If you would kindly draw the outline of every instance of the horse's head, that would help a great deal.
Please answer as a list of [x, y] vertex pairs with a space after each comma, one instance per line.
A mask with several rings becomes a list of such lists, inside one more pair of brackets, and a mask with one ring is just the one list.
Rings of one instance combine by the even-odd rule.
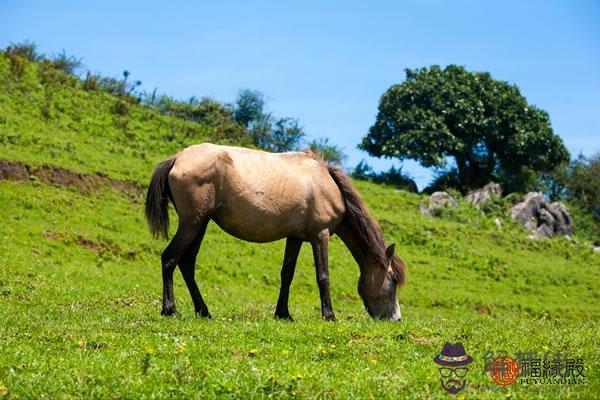
[[385, 255], [385, 262], [382, 266], [382, 260], [371, 259], [362, 270], [358, 285], [358, 291], [369, 314], [376, 319], [399, 321], [401, 318], [400, 308], [396, 294], [398, 284], [404, 282], [404, 266], [401, 261], [394, 253], [395, 245], [391, 244], [386, 250]]

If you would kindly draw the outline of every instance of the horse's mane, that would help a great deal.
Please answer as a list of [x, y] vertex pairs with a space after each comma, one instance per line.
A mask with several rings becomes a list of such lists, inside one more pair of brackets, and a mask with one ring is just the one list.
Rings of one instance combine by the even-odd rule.
[[[381, 230], [376, 222], [370, 214], [364, 202], [357, 191], [354, 188], [350, 180], [339, 166], [328, 165], [329, 173], [339, 188], [343, 196], [346, 207], [346, 214], [345, 218], [353, 231], [366, 246], [368, 250], [382, 266], [387, 265], [386, 248], [386, 243]], [[395, 281], [401, 285], [405, 283], [406, 277], [406, 269], [404, 263], [394, 254], [391, 261], [391, 265]]]

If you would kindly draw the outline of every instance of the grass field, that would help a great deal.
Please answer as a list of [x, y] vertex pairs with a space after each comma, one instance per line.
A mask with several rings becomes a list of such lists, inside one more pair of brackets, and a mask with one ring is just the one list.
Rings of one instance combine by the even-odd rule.
[[[233, 239], [211, 224], [198, 258], [197, 279], [214, 319], [209, 321], [193, 317], [193, 307], [181, 277], [177, 275], [175, 293], [181, 318], [160, 317], [160, 252], [167, 243], [150, 238], [143, 216], [143, 195], [133, 198], [107, 186], [85, 194], [72, 187], [48, 185], [35, 178], [23, 181], [0, 181], [0, 398], [453, 398], [440, 388], [438, 369], [432, 360], [446, 342], [462, 342], [473, 359], [467, 385], [457, 398], [595, 398], [600, 391], [599, 319], [600, 315], [600, 254], [592, 252], [590, 244], [576, 235], [573, 239], [531, 240], [523, 230], [504, 217], [501, 231], [494, 222], [495, 216], [484, 216], [468, 205], [445, 211], [440, 219], [419, 215], [420, 196], [365, 182], [355, 182], [386, 234], [408, 266], [408, 286], [400, 292], [403, 319], [401, 323], [374, 322], [368, 318], [356, 290], [358, 268], [339, 239], [332, 239], [330, 261], [332, 300], [339, 322], [327, 323], [320, 320], [319, 299], [309, 245], [303, 248], [291, 293], [290, 310], [296, 322], [275, 321], [272, 316], [277, 295], [284, 243], [252, 244]], [[212, 139], [210, 130], [193, 125], [194, 135], [185, 134], [185, 124], [132, 104], [126, 118], [112, 115], [110, 95], [84, 92], [76, 87], [57, 87], [50, 119], [41, 118], [44, 88], [37, 80], [34, 64], [20, 80], [5, 79], [10, 70], [5, 59], [0, 56], [0, 159], [17, 160], [36, 166], [45, 164], [146, 184], [154, 164], [186, 144]], [[515, 384], [503, 389], [482, 372], [487, 351], [562, 353], [585, 360], [585, 384]]]

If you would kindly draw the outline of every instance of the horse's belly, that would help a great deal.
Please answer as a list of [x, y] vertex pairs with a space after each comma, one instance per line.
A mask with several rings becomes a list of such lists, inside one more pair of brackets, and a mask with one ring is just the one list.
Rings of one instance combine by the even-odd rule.
[[279, 207], [268, 207], [237, 203], [232, 205], [222, 207], [213, 215], [212, 219], [226, 232], [240, 239], [252, 242], [270, 242], [290, 237], [309, 241], [316, 234], [324, 229], [331, 228], [339, 222], [340, 216], [324, 213], [316, 214], [304, 204], [279, 204]]
[[224, 231], [240, 239], [252, 242], [269, 242], [278, 240], [290, 236], [297, 237], [304, 240], [306, 227], [304, 221], [304, 214], [300, 209], [296, 212], [288, 212], [283, 215], [276, 215], [264, 209], [252, 209], [242, 208], [232, 209], [224, 207], [218, 210], [212, 218]]
[[265, 229], [259, 230], [246, 226], [229, 222], [229, 221], [212, 217], [219, 227], [229, 234], [239, 239], [251, 242], [262, 243], [276, 241], [289, 236], [281, 230], [274, 231], [270, 229]]

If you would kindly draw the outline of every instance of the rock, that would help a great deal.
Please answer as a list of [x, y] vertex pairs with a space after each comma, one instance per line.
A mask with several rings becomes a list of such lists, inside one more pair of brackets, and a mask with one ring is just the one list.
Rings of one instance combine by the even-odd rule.
[[429, 216], [434, 216], [434, 212], [427, 207], [421, 202], [419, 205], [419, 210], [422, 215]]
[[550, 213], [554, 216], [554, 220], [555, 234], [567, 236], [571, 236], [573, 233], [573, 221], [571, 217], [570, 213], [567, 207], [563, 204], [559, 202], [554, 202], [549, 205], [549, 209]]
[[477, 207], [479, 210], [483, 204], [491, 199], [495, 195], [499, 196], [503, 193], [500, 185], [494, 182], [490, 182], [483, 187], [479, 189], [474, 190], [468, 193], [465, 199], [470, 202]]
[[593, 250], [595, 252], [596, 252], [600, 253], [600, 246], [596, 246], [598, 247], [594, 247]]
[[458, 206], [457, 200], [447, 193], [448, 192], [435, 192], [430, 196], [429, 203], [429, 207], [425, 207], [423, 203], [420, 203], [419, 208], [422, 215], [432, 216], [436, 216], [436, 210], [446, 207], [454, 208]]
[[457, 200], [447, 193], [448, 192], [435, 192], [430, 196], [429, 205], [429, 209], [433, 209], [433, 210], [445, 207], [445, 206], [449, 207], [454, 208], [458, 206]]
[[527, 224], [533, 217], [535, 220], [535, 215], [537, 214], [537, 210], [541, 209], [541, 204], [545, 202], [544, 195], [540, 192], [531, 192], [526, 194], [521, 203], [517, 203], [511, 210], [511, 215], [512, 219], [519, 221], [523, 225]]
[[526, 194], [522, 202], [515, 205], [511, 210], [511, 215], [512, 219], [516, 220], [528, 230], [532, 232], [532, 237], [541, 237], [568, 236], [572, 235], [573, 229], [573, 222], [568, 209], [565, 205], [559, 202], [548, 204], [541, 192], [531, 192]]

